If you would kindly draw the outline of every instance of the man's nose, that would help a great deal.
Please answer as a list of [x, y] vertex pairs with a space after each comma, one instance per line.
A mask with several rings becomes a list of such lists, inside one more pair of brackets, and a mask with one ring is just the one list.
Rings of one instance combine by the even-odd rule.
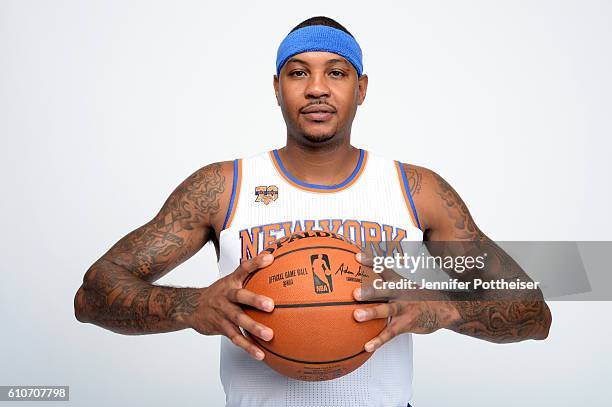
[[310, 76], [306, 90], [306, 98], [313, 98], [330, 97], [330, 90], [324, 73], [314, 73]]

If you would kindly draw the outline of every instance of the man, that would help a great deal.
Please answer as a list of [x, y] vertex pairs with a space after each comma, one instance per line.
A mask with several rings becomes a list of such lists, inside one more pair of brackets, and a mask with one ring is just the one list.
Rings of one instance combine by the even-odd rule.
[[[350, 145], [351, 126], [358, 106], [364, 102], [369, 78], [362, 72], [361, 49], [352, 35], [340, 24], [326, 17], [315, 17], [298, 24], [279, 46], [274, 88], [287, 128], [287, 145], [282, 149], [241, 160], [211, 164], [197, 171], [179, 185], [151, 221], [122, 238], [88, 270], [74, 300], [77, 320], [92, 323], [122, 334], [150, 334], [191, 328], [204, 335], [222, 335], [221, 376], [228, 406], [406, 406], [412, 394], [412, 333], [428, 333], [444, 328], [494, 342], [505, 342], [547, 338], [551, 315], [539, 292], [535, 300], [502, 301], [482, 295], [477, 300], [461, 301], [458, 295], [440, 293], [432, 299], [416, 301], [412, 298], [386, 295], [390, 302], [365, 310], [355, 310], [356, 321], [391, 317], [386, 329], [364, 346], [373, 356], [354, 372], [332, 381], [302, 382], [283, 377], [261, 362], [265, 354], [240, 331], [240, 327], [267, 342], [274, 336], [272, 330], [252, 320], [241, 310], [241, 303], [269, 312], [275, 308], [272, 299], [242, 289], [242, 282], [248, 274], [273, 262], [271, 254], [259, 254], [269, 242], [293, 232], [314, 229], [339, 232], [361, 243], [372, 237], [395, 242], [478, 241], [505, 266], [494, 268], [486, 278], [525, 276], [512, 260], [477, 228], [461, 198], [443, 179], [430, 170], [384, 159]], [[208, 288], [176, 288], [151, 284], [194, 254], [208, 241], [214, 242], [222, 277]], [[359, 300], [382, 294], [357, 290], [354, 297]], [[372, 259], [364, 257], [359, 259], [368, 267]], [[434, 251], [443, 255], [445, 250], [431, 246]]]

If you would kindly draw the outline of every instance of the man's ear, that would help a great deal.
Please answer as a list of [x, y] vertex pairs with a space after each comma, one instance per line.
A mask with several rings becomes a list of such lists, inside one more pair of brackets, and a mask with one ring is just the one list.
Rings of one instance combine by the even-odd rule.
[[362, 74], [362, 76], [358, 78], [358, 89], [359, 93], [358, 100], [358, 105], [362, 104], [366, 96], [368, 83], [368, 77], [366, 74]]
[[273, 84], [275, 95], [277, 101], [277, 105], [279, 105], [280, 107], [279, 94], [279, 80], [276, 74], [273, 77]]

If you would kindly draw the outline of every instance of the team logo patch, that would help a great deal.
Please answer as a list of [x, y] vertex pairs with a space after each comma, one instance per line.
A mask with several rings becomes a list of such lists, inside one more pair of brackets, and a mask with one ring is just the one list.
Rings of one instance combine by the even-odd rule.
[[315, 254], [310, 257], [314, 286], [314, 290], [316, 294], [323, 294], [333, 292], [333, 284], [331, 268], [327, 254]]
[[278, 198], [278, 187], [274, 185], [268, 186], [259, 186], [255, 187], [255, 194], [256, 198], [255, 202], [262, 202], [266, 205], [273, 201], [276, 201]]

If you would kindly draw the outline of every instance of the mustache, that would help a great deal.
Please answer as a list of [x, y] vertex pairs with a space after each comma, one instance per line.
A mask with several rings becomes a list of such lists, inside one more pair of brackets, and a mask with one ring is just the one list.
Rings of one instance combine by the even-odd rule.
[[318, 106], [322, 105], [327, 106], [332, 109], [335, 113], [337, 110], [334, 105], [331, 104], [325, 101], [317, 100], [319, 101], [314, 101], [300, 108], [300, 112], [302, 112], [306, 109], [312, 106]]

